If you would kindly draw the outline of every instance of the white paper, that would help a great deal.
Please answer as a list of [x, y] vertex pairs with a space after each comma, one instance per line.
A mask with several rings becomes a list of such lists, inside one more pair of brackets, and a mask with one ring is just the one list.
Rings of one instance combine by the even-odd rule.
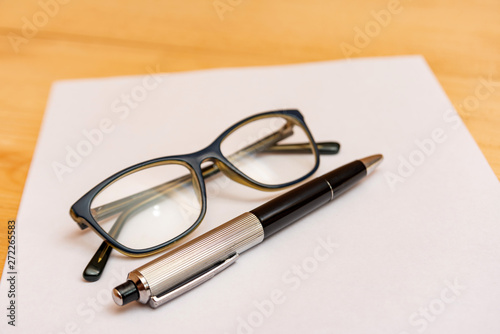
[[[184, 73], [56, 82], [53, 87], [18, 214], [16, 242], [16, 327], [9, 326], [8, 267], [4, 271], [0, 287], [1, 333], [306, 333], [499, 333], [500, 285], [500, 187], [497, 179], [422, 57], [413, 56], [329, 62], [288, 66], [214, 70]], [[317, 176], [358, 158], [382, 152], [386, 158], [377, 171], [333, 203], [328, 204], [245, 253], [236, 264], [194, 290], [155, 310], [138, 303], [119, 308], [111, 300], [111, 288], [125, 281], [127, 273], [154, 257], [132, 259], [114, 252], [100, 282], [85, 283], [80, 274], [102, 241], [92, 231], [81, 231], [68, 215], [69, 207], [87, 191], [114, 172], [147, 159], [196, 151], [208, 145], [218, 134], [237, 121], [254, 113], [285, 108], [299, 108], [317, 141], [338, 140], [342, 145], [340, 155], [322, 157]], [[208, 214], [191, 238], [201, 234], [279, 194], [252, 190], [222, 177], [208, 183]], [[87, 156], [69, 159], [71, 166], [59, 178], [53, 167], [67, 165], [68, 149], [84, 152]], [[100, 127], [108, 132], [100, 136], [91, 130]], [[93, 144], [83, 133], [93, 134]], [[121, 101], [130, 95], [129, 105]]]

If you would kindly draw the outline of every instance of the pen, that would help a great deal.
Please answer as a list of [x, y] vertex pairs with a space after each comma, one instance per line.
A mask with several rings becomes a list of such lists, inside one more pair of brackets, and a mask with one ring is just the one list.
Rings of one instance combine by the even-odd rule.
[[273, 234], [314, 210], [336, 198], [374, 170], [382, 161], [383, 155], [375, 155], [354, 161], [316, 178], [273, 199], [258, 207], [235, 218], [200, 236], [176, 248], [164, 255], [130, 272], [126, 282], [113, 289], [112, 296], [116, 304], [121, 306], [136, 300], [144, 304], [148, 303], [151, 307], [156, 308], [201, 284], [214, 276], [234, 263], [241, 253], [258, 244]]

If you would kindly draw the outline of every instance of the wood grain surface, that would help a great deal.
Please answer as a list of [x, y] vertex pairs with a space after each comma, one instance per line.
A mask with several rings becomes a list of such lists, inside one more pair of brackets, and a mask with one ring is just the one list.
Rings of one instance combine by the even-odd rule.
[[169, 72], [224, 67], [284, 64], [361, 57], [416, 54], [424, 56], [496, 174], [500, 179], [500, 2], [496, 0], [418, 0], [331, 1], [309, 0], [250, 1], [246, 0], [136, 1], [128, 0], [114, 1], [38, 0], [34, 1], [0, 0], [0, 264], [4, 263], [7, 250], [7, 223], [16, 217], [52, 81], [63, 79], [143, 74], [147, 67], [157, 67], [163, 72]]

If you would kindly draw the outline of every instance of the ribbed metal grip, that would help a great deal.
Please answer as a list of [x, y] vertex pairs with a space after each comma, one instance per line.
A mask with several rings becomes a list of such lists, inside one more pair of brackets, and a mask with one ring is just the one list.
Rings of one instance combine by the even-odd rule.
[[131, 272], [128, 279], [133, 281], [138, 287], [140, 291], [139, 301], [146, 304], [152, 296], [158, 296], [191, 279], [197, 275], [226, 260], [233, 255], [241, 253], [261, 242], [264, 237], [264, 232], [261, 224], [257, 217], [251, 213], [245, 213], [222, 225], [180, 246], [151, 262]]

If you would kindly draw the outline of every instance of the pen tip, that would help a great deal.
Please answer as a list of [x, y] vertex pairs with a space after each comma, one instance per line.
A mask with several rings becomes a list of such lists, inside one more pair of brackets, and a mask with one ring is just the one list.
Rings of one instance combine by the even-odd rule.
[[383, 160], [383, 155], [379, 154], [374, 155], [370, 156], [369, 156], [359, 160], [364, 164], [368, 175], [373, 172], [373, 171]]

